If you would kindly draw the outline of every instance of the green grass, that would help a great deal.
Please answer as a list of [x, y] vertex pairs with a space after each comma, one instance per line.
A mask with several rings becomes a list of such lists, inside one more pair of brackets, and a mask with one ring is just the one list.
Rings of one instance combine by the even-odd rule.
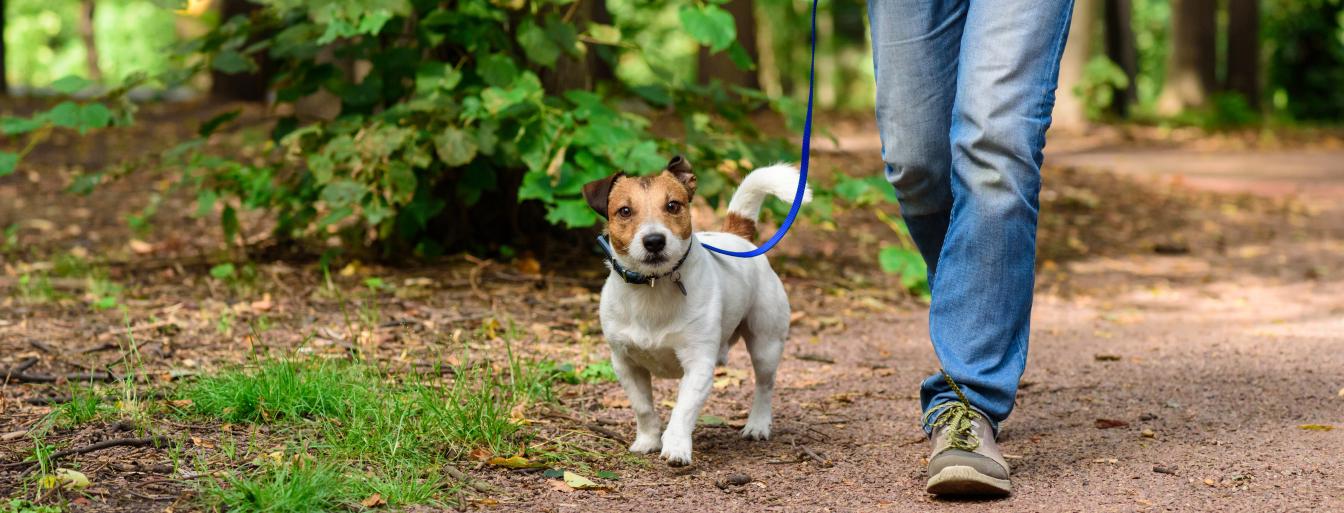
[[71, 386], [71, 400], [58, 405], [52, 410], [51, 419], [55, 426], [63, 428], [72, 428], [93, 421], [110, 409], [103, 404], [95, 389], [87, 386]]
[[[516, 405], [550, 400], [554, 373], [511, 359], [503, 370], [484, 365], [454, 368], [451, 379], [393, 375], [359, 362], [312, 359], [263, 361], [198, 380], [183, 391], [197, 414], [231, 423], [273, 425], [289, 441], [283, 457], [275, 458], [273, 453], [259, 456], [265, 463], [250, 471], [233, 470], [223, 479], [205, 481], [202, 492], [215, 507], [232, 511], [320, 511], [352, 505], [377, 492], [393, 508], [413, 504], [440, 504], [454, 485], [439, 469], [477, 448], [503, 455], [514, 454], [530, 440], [522, 425], [513, 420], [511, 412]], [[251, 446], [242, 451], [235, 440], [221, 442], [225, 452], [241, 459], [258, 456]]]
[[11, 499], [5, 503], [0, 503], [0, 513], [61, 513], [61, 507], [49, 505], [42, 505], [40, 506], [26, 500], [20, 499]]
[[205, 490], [205, 501], [212, 507], [226, 507], [229, 512], [255, 513], [293, 513], [337, 510], [342, 502], [347, 499], [349, 479], [336, 468], [328, 464], [308, 462], [303, 464], [293, 463], [275, 463], [267, 465], [255, 472], [245, 475], [231, 474]]

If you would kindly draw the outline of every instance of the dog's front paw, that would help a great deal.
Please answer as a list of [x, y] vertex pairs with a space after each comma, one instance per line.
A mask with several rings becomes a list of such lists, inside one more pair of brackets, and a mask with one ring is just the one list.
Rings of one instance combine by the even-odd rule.
[[657, 436], [646, 436], [641, 434], [637, 436], [634, 442], [629, 449], [633, 453], [645, 454], [657, 451], [661, 448], [661, 442]]
[[753, 422], [750, 418], [741, 431], [741, 437], [754, 440], [765, 440], [769, 438], [771, 433], [771, 424], [769, 420], [762, 422]]
[[672, 437], [664, 436], [661, 457], [665, 459], [670, 466], [685, 466], [691, 464], [691, 442], [689, 437]]

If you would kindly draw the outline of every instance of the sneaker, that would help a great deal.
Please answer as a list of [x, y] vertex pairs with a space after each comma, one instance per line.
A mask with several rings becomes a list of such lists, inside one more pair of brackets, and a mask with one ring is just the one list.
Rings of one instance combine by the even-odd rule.
[[1011, 484], [1009, 478], [1009, 467], [996, 444], [992, 429], [983, 414], [961, 402], [949, 402], [935, 406], [925, 416], [936, 416], [931, 437], [932, 451], [928, 465], [926, 492], [940, 496], [981, 497], [1005, 496], [1011, 494]]

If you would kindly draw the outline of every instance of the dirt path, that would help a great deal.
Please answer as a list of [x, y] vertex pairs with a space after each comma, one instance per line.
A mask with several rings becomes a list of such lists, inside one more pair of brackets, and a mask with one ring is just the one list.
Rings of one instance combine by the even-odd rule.
[[[1015, 496], [981, 506], [1010, 511], [1283, 511], [1344, 509], [1344, 289], [1344, 162], [1336, 149], [1321, 147], [1283, 153], [1231, 153], [1205, 148], [1115, 147], [1084, 140], [1056, 140], [1042, 193], [1041, 263], [1030, 360], [1016, 412], [1004, 426], [1003, 446], [1014, 468]], [[542, 475], [463, 463], [473, 478], [495, 483], [502, 492], [465, 496], [499, 511], [952, 511], [969, 505], [936, 501], [922, 492], [926, 443], [918, 427], [918, 383], [937, 367], [928, 343], [925, 310], [874, 268], [873, 257], [889, 234], [868, 209], [896, 210], [881, 204], [836, 215], [842, 230], [806, 222], [772, 257], [802, 318], [796, 323], [780, 374], [774, 439], [750, 443], [738, 440], [751, 389], [746, 354], [739, 347], [704, 413], [725, 419], [727, 426], [703, 426], [696, 432], [694, 466], [671, 470], [654, 457], [630, 457], [587, 428], [594, 420], [621, 437], [633, 434], [632, 413], [615, 383], [558, 386], [559, 401], [581, 424], [539, 416], [539, 433], [582, 433], [594, 467], [621, 476], [611, 492], [563, 492]], [[36, 356], [44, 373], [108, 367], [123, 357], [104, 345], [120, 326], [161, 326], [138, 332], [146, 371], [206, 372], [260, 350], [284, 355], [315, 333], [314, 351], [329, 355], [347, 353], [345, 302], [318, 294], [321, 274], [301, 263], [257, 262], [258, 283], [227, 287], [208, 278], [209, 262], [186, 259], [143, 268], [126, 249], [129, 233], [120, 219], [142, 206], [149, 187], [125, 182], [86, 199], [60, 195], [61, 181], [35, 173], [0, 180], [0, 225], [19, 224], [19, 242], [33, 247], [0, 264], [10, 291], [31, 259], [49, 267], [57, 253], [86, 246], [97, 256], [108, 248], [132, 262], [109, 267], [110, 279], [123, 285], [128, 314], [92, 311], [78, 299], [39, 302], [0, 296], [0, 368]], [[364, 277], [379, 277], [400, 287], [395, 297], [351, 297], [381, 322], [355, 338], [362, 352], [394, 367], [435, 357], [465, 336], [480, 355], [493, 355], [490, 341], [477, 338], [483, 319], [520, 323], [518, 350], [557, 362], [592, 363], [608, 355], [593, 325], [602, 271], [594, 257], [545, 262], [542, 276], [515, 263], [453, 258], [422, 267], [352, 269], [335, 278], [354, 295]], [[92, 501], [75, 511], [192, 510], [190, 483], [175, 482], [155, 501], [139, 501], [125, 491], [162, 477], [127, 462], [171, 463], [164, 450], [126, 448], [75, 461], [96, 483]], [[177, 204], [150, 243], [177, 256], [203, 254], [219, 240], [212, 224], [188, 217], [192, 210]], [[63, 385], [0, 386], [0, 434], [18, 431], [51, 410], [23, 400], [63, 393]], [[873, 136], [841, 136], [841, 151], [823, 151], [813, 163], [823, 176], [835, 168], [856, 176], [878, 170]], [[209, 457], [218, 425], [167, 430]], [[103, 434], [105, 426], [92, 425], [58, 433], [51, 441], [74, 445]], [[0, 463], [21, 460], [32, 451], [27, 439], [0, 440]], [[23, 488], [18, 472], [0, 469], [0, 495]], [[245, 337], [243, 326], [264, 321], [272, 327], [262, 338]], [[734, 473], [752, 477], [749, 484], [715, 486]], [[672, 399], [673, 381], [662, 381], [658, 400]], [[1303, 425], [1334, 426], [1334, 431], [1302, 430]], [[1124, 425], [1100, 430], [1098, 418]]]
[[[1033, 319], [1032, 351], [1017, 409], [1004, 428], [1002, 444], [1014, 471], [1015, 495], [986, 505], [1006, 511], [1322, 511], [1344, 509], [1344, 429], [1316, 431], [1301, 426], [1344, 424], [1344, 272], [1344, 209], [1322, 211], [1305, 225], [1270, 227], [1268, 238], [1185, 255], [1141, 254], [1083, 259], [1044, 271]], [[625, 477], [617, 493], [559, 493], [524, 477], [494, 476], [501, 485], [528, 491], [505, 506], [542, 511], [962, 511], [968, 504], [933, 500], [922, 489], [927, 445], [918, 429], [918, 383], [936, 367], [926, 337], [927, 323], [923, 309], [844, 309], [842, 328], [814, 334], [795, 326], [777, 397], [777, 435], [769, 442], [745, 443], [735, 436], [750, 400], [750, 381], [717, 391], [705, 413], [727, 418], [729, 426], [701, 427], [696, 436], [696, 463], [688, 469], [671, 469], [649, 456], [621, 471]], [[1326, 175], [1340, 182], [1335, 160], [1304, 156], [1315, 163], [1294, 177]], [[633, 432], [628, 407], [594, 412], [626, 433]], [[1253, 166], [1219, 170], [1225, 181], [1258, 180], [1266, 176], [1235, 171]], [[732, 474], [745, 474], [754, 481], [743, 486], [715, 486]], [[730, 367], [749, 369], [745, 354], [737, 350]], [[1077, 158], [1104, 164], [1110, 155], [1079, 153]], [[662, 383], [659, 399], [674, 397], [670, 383]], [[1251, 163], [1277, 161], [1274, 155], [1258, 155]], [[1119, 427], [1102, 428], [1099, 419], [1118, 421]], [[1172, 154], [1171, 163], [1190, 161]]]

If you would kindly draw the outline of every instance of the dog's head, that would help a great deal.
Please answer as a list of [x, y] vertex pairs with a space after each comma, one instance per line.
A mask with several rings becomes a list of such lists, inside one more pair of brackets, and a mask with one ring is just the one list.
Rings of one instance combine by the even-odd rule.
[[588, 203], [598, 214], [607, 219], [607, 230], [615, 255], [622, 266], [644, 274], [656, 275], [670, 272], [687, 250], [691, 242], [692, 227], [690, 205], [696, 186], [696, 178], [688, 161], [680, 155], [671, 160], [663, 171], [656, 175], [635, 177], [619, 173], [586, 184], [582, 189]]

